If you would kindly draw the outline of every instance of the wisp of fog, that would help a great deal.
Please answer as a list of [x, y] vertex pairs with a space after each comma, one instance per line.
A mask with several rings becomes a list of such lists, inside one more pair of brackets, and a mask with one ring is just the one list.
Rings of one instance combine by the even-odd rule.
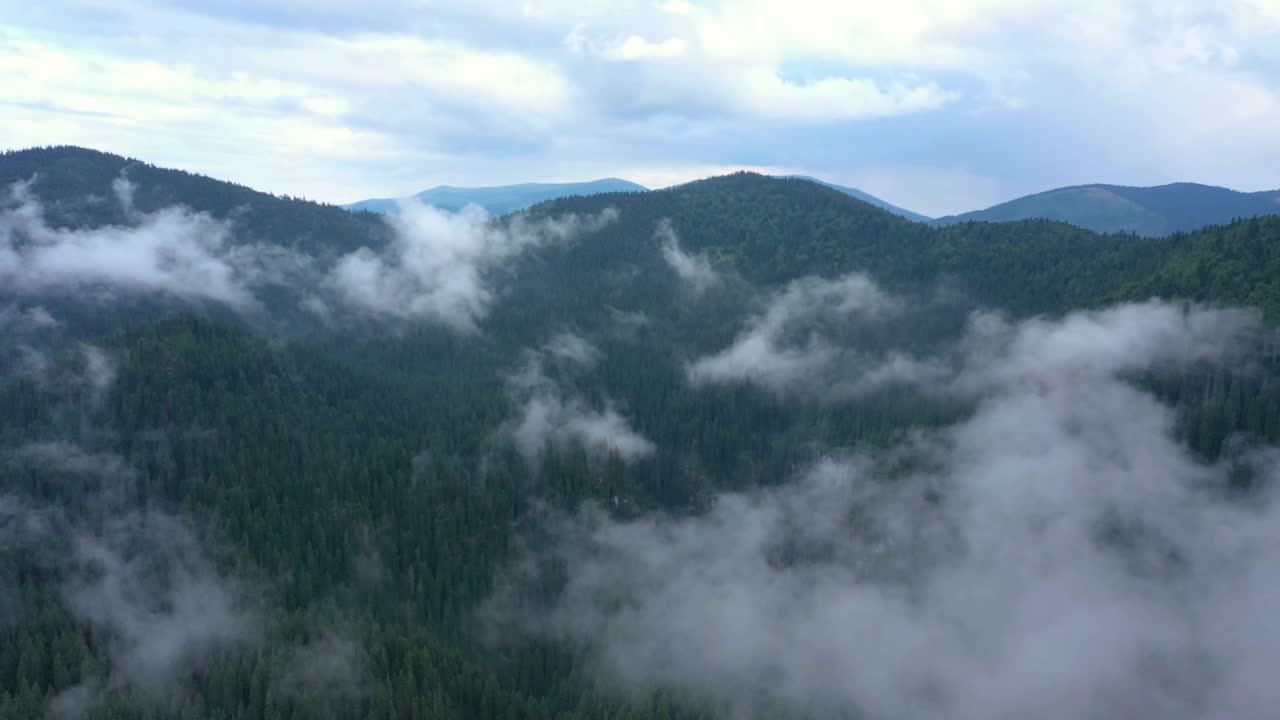
[[[790, 713], [893, 720], [911, 718], [1261, 718], [1274, 716], [1280, 693], [1271, 673], [1279, 661], [1280, 515], [1273, 492], [1280, 450], [1244, 449], [1214, 463], [1198, 457], [1177, 441], [1175, 412], [1135, 381], [1139, 374], [1214, 366], [1247, 373], [1250, 360], [1273, 341], [1256, 313], [1151, 302], [1018, 322], [990, 313], [974, 312], [961, 339], [926, 362], [930, 373], [901, 373], [895, 381], [918, 392], [967, 400], [973, 411], [951, 427], [909, 432], [887, 449], [835, 451], [777, 488], [723, 495], [702, 515], [653, 514], [619, 521], [595, 505], [548, 520], [552, 549], [521, 558], [483, 612], [493, 628], [569, 640], [582, 650], [600, 682], [639, 693], [669, 687], [742, 719]], [[798, 314], [908, 312], [864, 278], [798, 282], [780, 293], [727, 351], [691, 365], [691, 380], [754, 382], [773, 389], [803, 384], [803, 368], [840, 366], [850, 350], [816, 336], [780, 354], [776, 330]], [[564, 587], [548, 605], [529, 600], [523, 582], [546, 578], [553, 568]], [[1233, 491], [1230, 478], [1243, 470], [1259, 481], [1250, 495]], [[866, 362], [843, 363], [850, 374], [867, 373]]]
[[[533, 219], [521, 213], [495, 221], [476, 205], [453, 214], [411, 200], [404, 203], [400, 214], [383, 218], [393, 232], [386, 247], [364, 247], [330, 260], [311, 256], [281, 242], [257, 243], [238, 236], [235, 222], [176, 205], [145, 213], [134, 206], [135, 185], [122, 176], [112, 184], [114, 198], [127, 223], [70, 229], [49, 225], [43, 205], [33, 191], [34, 180], [11, 185], [0, 203], [0, 280], [6, 293], [30, 299], [52, 294], [87, 301], [111, 301], [120, 296], [158, 296], [179, 301], [219, 303], [249, 318], [263, 313], [262, 290], [281, 287], [297, 294], [299, 309], [330, 322], [339, 311], [387, 322], [424, 321], [474, 333], [497, 297], [500, 271], [525, 252], [541, 246], [568, 242], [583, 234], [596, 232], [618, 219], [618, 210], [610, 208], [588, 217], [573, 214]], [[0, 323], [40, 321], [40, 317], [0, 318]]]
[[508, 394], [518, 409], [516, 415], [506, 423], [501, 433], [509, 438], [519, 452], [531, 461], [537, 460], [549, 445], [560, 447], [576, 444], [597, 455], [612, 454], [628, 461], [651, 455], [655, 449], [654, 444], [634, 429], [626, 418], [607, 402], [602, 409], [593, 408], [586, 399], [547, 374], [546, 365], [554, 361], [569, 371], [594, 365], [600, 357], [600, 351], [582, 337], [563, 331], [554, 336], [540, 349], [526, 351], [522, 366], [507, 377]]

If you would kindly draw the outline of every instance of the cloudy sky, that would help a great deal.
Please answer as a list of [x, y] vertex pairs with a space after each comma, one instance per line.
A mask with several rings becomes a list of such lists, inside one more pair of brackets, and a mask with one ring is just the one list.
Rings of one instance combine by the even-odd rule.
[[620, 176], [654, 187], [740, 168], [811, 174], [857, 187], [928, 215], [961, 211], [1060, 185], [1096, 181], [1137, 184], [1192, 180], [1256, 191], [1280, 185], [1280, 0], [493, 0], [365, 0], [359, 3], [331, 0], [0, 0], [0, 121], [8, 147], [71, 143], [117, 152], [278, 192], [335, 202], [408, 194], [438, 184], [475, 185]]

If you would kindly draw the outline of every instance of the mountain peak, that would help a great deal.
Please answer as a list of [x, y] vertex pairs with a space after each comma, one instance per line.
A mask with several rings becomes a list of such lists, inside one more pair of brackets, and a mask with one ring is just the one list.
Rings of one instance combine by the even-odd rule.
[[809, 181], [838, 190], [875, 206], [905, 218], [918, 222], [930, 222], [932, 218], [897, 206], [890, 203], [859, 189], [831, 183], [812, 176], [793, 175], [789, 176], [779, 176]]

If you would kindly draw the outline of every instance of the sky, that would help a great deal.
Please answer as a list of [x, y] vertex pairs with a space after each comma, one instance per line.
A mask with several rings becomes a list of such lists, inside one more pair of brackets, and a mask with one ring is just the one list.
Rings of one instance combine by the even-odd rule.
[[698, 0], [366, 0], [358, 4], [333, 0], [44, 0], [0, 0], [0, 120], [6, 148], [73, 143], [214, 176], [267, 191], [338, 203], [407, 195], [440, 184], [468, 186], [621, 177], [655, 188], [739, 169], [812, 175], [861, 189], [905, 208], [933, 216], [975, 209], [1051, 187], [1092, 182], [1145, 185], [1191, 180], [1249, 191], [1280, 186], [1280, 0]]

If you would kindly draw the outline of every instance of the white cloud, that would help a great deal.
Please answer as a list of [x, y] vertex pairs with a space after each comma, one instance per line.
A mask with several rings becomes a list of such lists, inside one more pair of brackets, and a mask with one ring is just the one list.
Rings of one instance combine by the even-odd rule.
[[[595, 509], [550, 522], [556, 542], [547, 551], [567, 573], [561, 596], [548, 607], [523, 605], [500, 592], [490, 606], [492, 620], [533, 633], [572, 639], [601, 678], [643, 696], [656, 686], [687, 692], [737, 717], [826, 716], [989, 718], [1032, 715], [1049, 719], [1154, 715], [1181, 720], [1215, 717], [1268, 718], [1280, 696], [1267, 671], [1280, 657], [1280, 628], [1268, 620], [1280, 577], [1280, 547], [1274, 542], [1280, 451], [1270, 449], [1208, 465], [1178, 443], [1174, 410], [1123, 379], [1132, 372], [1200, 361], [1231, 364], [1247, 360], [1265, 333], [1256, 315], [1149, 304], [1015, 324], [979, 319], [971, 337], [974, 364], [965, 371], [986, 382], [972, 415], [952, 426], [909, 436], [884, 452], [823, 460], [782, 488], [722, 495], [701, 517], [653, 515], [620, 522]], [[1232, 473], [1254, 472], [1261, 490], [1247, 497], [1231, 496]]]
[[14, 535], [3, 539], [61, 576], [61, 592], [71, 616], [100, 632], [107, 662], [83, 676], [81, 683], [61, 690], [50, 703], [54, 716], [81, 717], [107, 691], [128, 687], [159, 696], [174, 689], [185, 674], [204, 665], [214, 653], [252, 644], [261, 619], [242, 582], [218, 570], [189, 522], [154, 507], [142, 512], [131, 505], [137, 473], [124, 459], [113, 453], [90, 451], [69, 442], [47, 441], [27, 445], [5, 452], [5, 461], [41, 473], [54, 473], [62, 483], [74, 478], [84, 484], [90, 516], [81, 516], [76, 509], [0, 496], [0, 513], [21, 520]]
[[659, 42], [651, 42], [640, 36], [633, 35], [613, 45], [602, 49], [597, 53], [608, 60], [625, 61], [652, 59], [667, 59], [681, 56], [686, 51], [686, 42], [679, 38], [672, 38]]
[[[291, 187], [266, 177], [267, 168], [259, 166], [263, 157], [290, 157], [295, 162], [317, 157], [366, 160], [387, 155], [391, 144], [379, 134], [345, 124], [344, 118], [351, 109], [350, 96], [340, 87], [291, 79], [269, 69], [228, 69], [228, 63], [181, 63], [160, 59], [143, 59], [0, 35], [0, 69], [13, 80], [0, 89], [0, 103], [11, 128], [10, 146], [63, 143], [93, 146], [182, 167], [192, 167], [230, 179], [253, 182], [263, 189], [300, 194], [309, 191], [300, 176]], [[252, 48], [225, 48], [224, 55], [242, 66]]]
[[425, 319], [443, 323], [463, 331], [475, 331], [496, 296], [488, 274], [530, 248], [549, 243], [570, 241], [583, 233], [595, 232], [617, 218], [617, 211], [610, 209], [590, 218], [573, 215], [529, 221], [521, 214], [500, 222], [492, 222], [483, 209], [473, 205], [454, 215], [413, 200], [403, 201], [399, 214], [384, 217], [394, 230], [393, 243], [380, 254], [364, 247], [340, 259], [326, 281], [349, 305], [373, 314], [400, 320]]
[[78, 112], [101, 113], [123, 117], [152, 113], [176, 117], [192, 112], [201, 104], [229, 102], [261, 107], [292, 100], [311, 113], [322, 116], [339, 116], [350, 109], [341, 97], [316, 87], [238, 72], [201, 72], [189, 67], [175, 66], [155, 61], [125, 59], [102, 54], [65, 48], [41, 42], [0, 38], [0, 69], [13, 79], [0, 93], [0, 99], [17, 103], [36, 103], [56, 100], [59, 105]]
[[585, 34], [585, 25], [579, 24], [573, 27], [563, 40], [565, 46], [571, 53], [578, 54], [582, 54], [590, 44]]
[[934, 361], [920, 360], [892, 349], [883, 355], [867, 354], [855, 347], [846, 346], [822, 331], [825, 327], [837, 333], [853, 325], [876, 323], [897, 315], [902, 309], [901, 301], [884, 293], [870, 278], [856, 272], [832, 280], [809, 276], [793, 282], [769, 298], [763, 311], [753, 316], [728, 348], [690, 363], [686, 370], [692, 384], [748, 382], [778, 393], [832, 398], [874, 391], [895, 384], [913, 384], [945, 376], [945, 368]]
[[739, 88], [735, 100], [743, 109], [762, 115], [794, 119], [817, 120], [880, 117], [937, 109], [959, 99], [959, 93], [942, 89], [937, 83], [931, 82], [911, 85], [895, 82], [885, 86], [869, 78], [827, 77], [805, 84], [786, 81], [780, 77], [774, 68], [761, 66], [728, 80]]
[[[91, 291], [108, 295], [116, 293], [157, 293], [184, 300], [220, 302], [244, 311], [257, 307], [251, 287], [272, 277], [271, 265], [285, 259], [278, 250], [234, 243], [230, 224], [176, 205], [153, 213], [130, 213], [133, 224], [80, 229], [51, 227], [45, 221], [43, 208], [25, 183], [11, 186], [6, 204], [0, 208], [0, 278], [10, 293], [35, 294], [53, 291]], [[116, 183], [122, 198], [129, 198], [128, 185]]]
[[661, 41], [651, 41], [642, 36], [633, 34], [606, 40], [591, 35], [585, 23], [577, 23], [564, 38], [563, 44], [572, 54], [581, 55], [587, 52], [594, 56], [610, 61], [619, 62], [676, 58], [684, 54], [688, 46], [684, 39], [677, 37], [671, 37]]
[[[249, 641], [256, 619], [246, 611], [234, 583], [217, 573], [189, 528], [175, 517], [151, 512], [145, 519], [135, 514], [111, 520], [104, 535], [81, 533], [75, 544], [76, 573], [64, 592], [75, 615], [111, 632], [115, 639], [114, 670], [125, 680], [150, 690], [172, 683], [184, 670], [219, 648]], [[166, 564], [168, 572], [157, 588], [154, 569], [158, 561]]]
[[136, 471], [115, 453], [87, 451], [75, 444], [63, 441], [47, 441], [30, 443], [7, 452], [9, 463], [78, 476], [98, 476], [112, 481], [134, 477]]
[[91, 398], [96, 402], [100, 402], [115, 381], [118, 371], [116, 359], [100, 348], [86, 343], [81, 343], [80, 348], [84, 361], [84, 377], [90, 392]]
[[[1238, 19], [1248, 12], [1242, 3], [1231, 3], [1216, 12], [1207, 7], [1192, 5], [1163, 10], [1157, 7], [1093, 4], [1074, 10], [1056, 30], [1051, 42], [1082, 47], [1068, 68], [1073, 84], [1091, 78], [1098, 103], [1114, 109], [1117, 117], [1158, 107], [1161, 123], [1134, 122], [1112, 123], [1111, 134], [1098, 134], [1096, 147], [1115, 147], [1120, 158], [1137, 167], [1130, 172], [1254, 189], [1271, 188], [1275, 183], [1271, 174], [1260, 171], [1259, 153], [1269, 156], [1275, 146], [1269, 128], [1280, 122], [1280, 92], [1265, 48], [1275, 35], [1256, 22], [1249, 28]], [[1214, 152], [1194, 152], [1194, 148], [1216, 147]], [[1260, 65], [1242, 63], [1241, 57], [1249, 57]], [[1062, 107], [1046, 98], [1043, 106]], [[1220, 108], [1219, 112], [1205, 113], [1204, 107]]]
[[627, 462], [651, 455], [656, 449], [653, 443], [631, 427], [628, 421], [608, 401], [602, 409], [593, 409], [585, 399], [548, 376], [544, 366], [550, 356], [580, 367], [589, 367], [599, 359], [599, 350], [575, 334], [560, 333], [539, 350], [528, 352], [523, 367], [508, 378], [508, 393], [519, 408], [516, 416], [505, 425], [503, 432], [527, 460], [536, 461], [548, 446], [562, 447], [578, 445], [597, 455], [614, 454]]
[[[0, 116], [6, 120], [9, 147], [65, 143], [95, 147], [241, 182], [260, 189], [342, 202], [361, 196], [358, 186], [376, 186], [407, 162], [438, 163], [439, 147], [450, 145], [452, 137], [471, 133], [510, 134], [520, 138], [546, 131], [547, 125], [573, 110], [573, 88], [555, 66], [517, 52], [476, 50], [457, 42], [394, 33], [340, 38], [279, 30], [270, 42], [253, 29], [201, 19], [193, 27], [213, 27], [196, 42], [157, 47], [151, 42], [101, 50], [57, 36], [0, 35], [0, 66], [13, 81], [0, 88]], [[191, 18], [173, 20], [185, 27]]]
[[328, 629], [325, 634], [295, 649], [285, 665], [285, 671], [280, 681], [283, 692], [298, 699], [331, 701], [363, 697], [368, 694], [372, 683], [369, 670], [370, 659], [359, 641], [351, 632], [341, 632], [337, 629]]
[[[176, 690], [191, 671], [204, 667], [213, 655], [253, 643], [260, 624], [259, 608], [244, 583], [216, 567], [207, 548], [190, 522], [152, 505], [143, 510], [137, 504], [139, 473], [126, 459], [117, 454], [59, 439], [46, 439], [0, 449], [0, 470], [12, 468], [67, 488], [74, 485], [77, 501], [57, 503], [33, 496], [0, 493], [0, 541], [5, 551], [23, 553], [60, 592], [69, 616], [93, 629], [98, 639], [95, 657], [102, 661], [84, 669], [76, 685], [59, 688], [48, 709], [54, 717], [83, 717], [105, 693], [126, 689], [161, 696]], [[98, 397], [107, 392], [116, 380], [115, 361], [97, 347], [80, 345], [83, 365], [79, 371], [60, 375], [55, 396], [84, 387]], [[81, 406], [80, 424], [91, 422]], [[16, 484], [7, 491], [23, 492]], [[35, 620], [18, 614], [22, 622]]]
[[601, 353], [595, 346], [583, 338], [571, 332], [561, 332], [552, 337], [544, 346], [545, 352], [556, 358], [574, 363], [580, 366], [589, 367], [597, 363], [600, 358]]
[[[236, 240], [232, 223], [176, 205], [146, 214], [133, 208], [134, 186], [119, 178], [111, 187], [129, 223], [76, 229], [50, 227], [27, 182], [11, 187], [8, 205], [0, 205], [0, 278], [9, 294], [32, 297], [68, 293], [83, 301], [111, 300], [120, 295], [153, 294], [186, 301], [219, 302], [247, 314], [261, 310], [256, 291], [269, 285], [285, 287], [299, 295], [299, 305], [327, 322], [339, 319], [334, 312], [342, 308], [394, 320], [427, 320], [474, 332], [498, 295], [493, 276], [506, 263], [536, 246], [572, 241], [582, 234], [598, 231], [619, 216], [614, 208], [586, 218], [572, 214], [529, 221], [523, 214], [493, 222], [478, 206], [453, 215], [411, 200], [405, 203], [400, 214], [383, 218], [393, 230], [389, 244], [377, 252], [365, 246], [337, 259], [329, 268], [321, 268], [317, 260], [273, 244], [251, 244]], [[39, 306], [23, 310], [6, 306], [0, 314], [0, 322], [27, 332], [57, 323]]]
[[1031, 318], [1014, 324], [998, 313], [976, 310], [957, 339], [935, 341], [929, 357], [910, 352], [894, 336], [872, 331], [870, 343], [862, 340], [865, 330], [879, 330], [892, 323], [908, 328], [924, 310], [883, 292], [869, 277], [855, 273], [833, 280], [809, 276], [796, 281], [767, 299], [764, 310], [751, 317], [729, 347], [692, 361], [686, 369], [691, 384], [749, 383], [785, 396], [842, 399], [892, 387], [970, 398], [987, 395], [1006, 387], [1022, 388], [1050, 376], [1063, 383], [1086, 382], [1096, 377], [1197, 362], [1221, 362], [1247, 345], [1246, 338], [1261, 336], [1261, 322], [1256, 312], [1232, 309], [1193, 308], [1192, 312], [1160, 301], [1123, 305], [1103, 311], [1078, 311], [1059, 319]]
[[[555, 66], [519, 53], [479, 51], [457, 42], [445, 40], [430, 40], [410, 35], [364, 35], [351, 39], [309, 38], [292, 47], [262, 51], [262, 64], [318, 84], [341, 82], [345, 92], [354, 93], [362, 86], [414, 89], [428, 92], [433, 97], [491, 112], [502, 111], [554, 115], [572, 110], [573, 92], [571, 84]], [[332, 67], [317, 67], [312, 64], [317, 56], [329, 57], [334, 61]]]
[[47, 310], [41, 306], [34, 306], [23, 309], [13, 304], [0, 307], [0, 330], [12, 337], [17, 337], [57, 328], [61, 323]]
[[658, 3], [657, 7], [661, 12], [678, 15], [690, 15], [697, 11], [697, 6], [685, 0], [666, 0], [663, 2]]
[[1234, 18], [1233, 29], [1241, 25], [1256, 31], [1264, 32], [1280, 27], [1280, 3], [1276, 0], [1246, 0], [1240, 8], [1238, 13]]
[[671, 222], [665, 219], [660, 221], [655, 231], [655, 238], [661, 241], [661, 249], [663, 258], [685, 285], [697, 296], [720, 282], [720, 277], [707, 258], [701, 255], [691, 255], [683, 251]]
[[953, 383], [960, 391], [983, 395], [994, 388], [1035, 386], [1050, 381], [1064, 386], [1153, 367], [1188, 366], [1199, 361], [1221, 364], [1251, 348], [1248, 339], [1263, 337], [1262, 321], [1256, 310], [1195, 308], [1188, 311], [1166, 302], [1156, 301], [1118, 306], [1102, 311], [1077, 311], [1057, 320], [1034, 318], [1014, 324], [995, 314], [983, 312], [974, 313], [962, 342], [963, 364]]

